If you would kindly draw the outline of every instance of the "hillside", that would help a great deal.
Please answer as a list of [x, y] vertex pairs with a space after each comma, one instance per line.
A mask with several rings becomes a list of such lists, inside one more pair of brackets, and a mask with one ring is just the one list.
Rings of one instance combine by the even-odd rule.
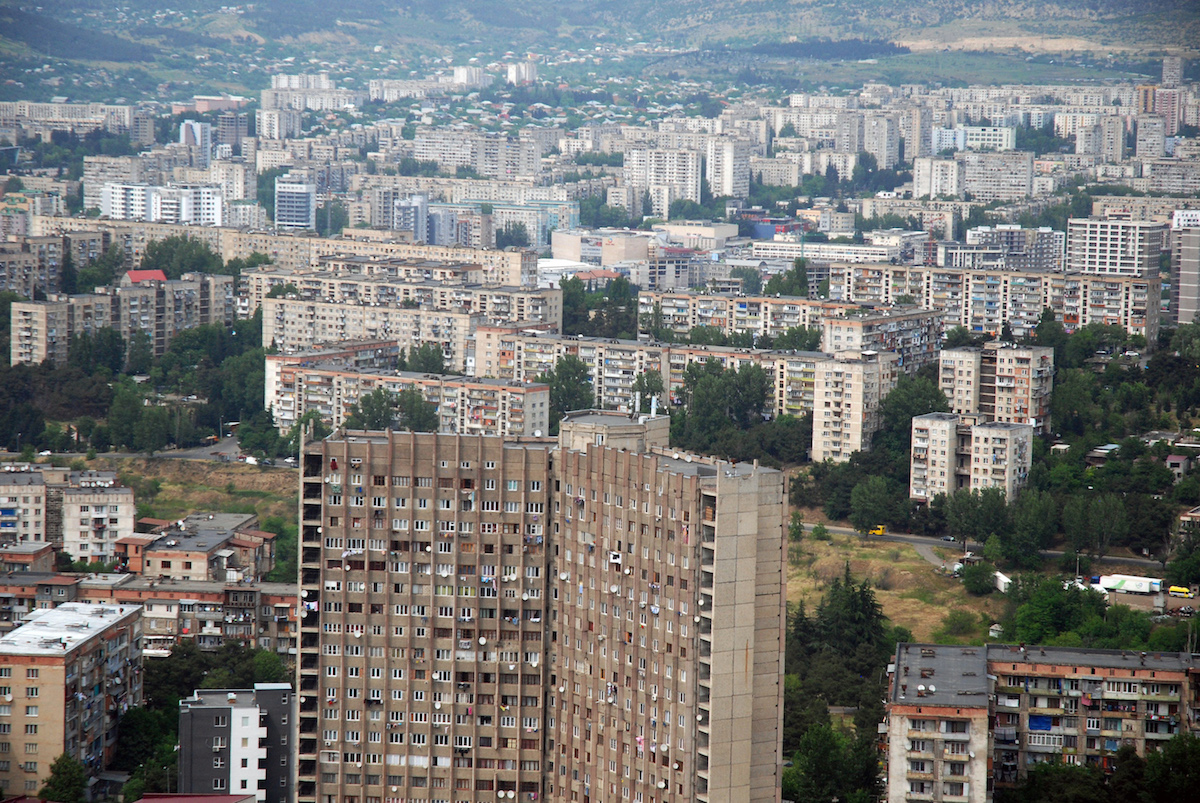
[[[134, 38], [149, 47], [138, 54], [150, 58], [153, 45], [182, 49], [219, 46], [219, 41], [234, 49], [263, 44], [335, 45], [343, 53], [379, 45], [432, 52], [469, 46], [518, 47], [568, 46], [590, 38], [654, 40], [685, 46], [856, 38], [894, 40], [916, 49], [936, 47], [1051, 49], [1192, 49], [1200, 39], [1200, 5], [1190, 0], [1004, 0], [743, 0], [717, 5], [702, 0], [611, 0], [606, 4], [569, 0], [552, 3], [509, 0], [343, 0], [335, 4], [312, 0], [271, 0], [234, 8], [215, 0], [196, 0], [186, 12], [165, 11], [147, 0], [131, 0], [118, 9], [97, 0], [63, 0], [42, 5], [43, 14], [24, 13], [3, 36], [37, 46], [22, 34], [33, 26], [40, 41], [42, 30], [64, 23]], [[16, 8], [15, 2], [4, 0], [0, 8]]]

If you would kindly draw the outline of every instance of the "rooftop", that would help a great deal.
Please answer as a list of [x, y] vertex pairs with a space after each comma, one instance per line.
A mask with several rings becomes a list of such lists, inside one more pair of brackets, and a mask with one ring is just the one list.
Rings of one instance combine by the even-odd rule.
[[890, 702], [917, 705], [968, 707], [988, 706], [987, 648], [982, 647], [900, 643], [897, 647], [894, 672], [889, 696]]
[[52, 609], [41, 609], [31, 612], [20, 627], [0, 637], [0, 655], [61, 655], [80, 646], [99, 635], [106, 629], [123, 621], [130, 621], [138, 615], [141, 607], [130, 605], [101, 605], [69, 602]]

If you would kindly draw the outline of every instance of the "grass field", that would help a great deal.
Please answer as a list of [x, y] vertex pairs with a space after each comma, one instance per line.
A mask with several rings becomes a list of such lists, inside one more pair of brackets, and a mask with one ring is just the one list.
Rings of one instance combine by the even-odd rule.
[[[803, 602], [810, 612], [815, 609], [829, 583], [842, 575], [848, 561], [854, 581], [869, 580], [875, 588], [877, 598], [885, 614], [893, 623], [910, 629], [918, 640], [968, 641], [982, 639], [990, 625], [1000, 617], [1004, 602], [1000, 596], [974, 597], [967, 594], [958, 580], [940, 573], [938, 568], [921, 558], [912, 546], [897, 543], [865, 541], [856, 536], [833, 534], [828, 542], [809, 539], [788, 545], [787, 597], [789, 604]], [[971, 617], [969, 631], [962, 626], [967, 617], [959, 613], [953, 632], [943, 632], [950, 611], [962, 611]], [[940, 556], [951, 557], [950, 550], [934, 549]]]

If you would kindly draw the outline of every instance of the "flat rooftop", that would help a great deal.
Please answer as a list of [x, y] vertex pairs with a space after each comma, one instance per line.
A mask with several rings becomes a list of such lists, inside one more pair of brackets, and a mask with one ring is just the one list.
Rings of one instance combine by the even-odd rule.
[[955, 707], [988, 706], [987, 648], [970, 646], [900, 643], [897, 647], [894, 672], [889, 697], [891, 703]]
[[52, 609], [40, 609], [30, 613], [21, 626], [0, 637], [0, 655], [60, 655], [75, 649], [99, 635], [107, 628], [124, 620], [133, 620], [141, 609], [137, 605], [104, 605], [69, 602]]
[[182, 520], [182, 526], [177, 525], [165, 531], [161, 537], [145, 547], [145, 551], [209, 551], [224, 544], [234, 537], [236, 530], [247, 526], [254, 518], [254, 514], [195, 513]]
[[1186, 672], [1196, 665], [1191, 654], [1184, 653], [1124, 650], [1110, 650], [1085, 648], [1026, 646], [1023, 652], [1019, 645], [989, 644], [987, 648], [987, 660], [997, 662], [1039, 664], [1071, 664], [1099, 669], [1135, 669], [1143, 667], [1156, 670]]

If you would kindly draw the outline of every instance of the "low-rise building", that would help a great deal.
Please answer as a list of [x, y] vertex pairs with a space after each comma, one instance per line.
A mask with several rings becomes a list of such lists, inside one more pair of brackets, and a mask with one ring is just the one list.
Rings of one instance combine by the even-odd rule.
[[[154, 540], [147, 544], [136, 544], [126, 538], [120, 539], [114, 549], [114, 555], [123, 570], [153, 578], [166, 579], [236, 582], [261, 579], [272, 570], [275, 558], [274, 533], [257, 530], [258, 518], [253, 514], [194, 513], [183, 519], [153, 528]], [[130, 550], [130, 546], [140, 546], [141, 565]]]
[[[92, 776], [106, 769], [115, 754], [117, 721], [122, 713], [142, 702], [142, 651], [141, 608], [135, 605], [91, 605], [73, 602], [30, 613], [21, 626], [0, 637], [0, 674], [5, 702], [0, 703], [0, 720], [5, 726], [0, 751], [12, 757], [0, 761], [0, 789], [7, 793], [34, 793], [46, 783], [54, 760], [64, 753], [81, 762]], [[10, 744], [19, 739], [24, 748], [18, 752]]]

